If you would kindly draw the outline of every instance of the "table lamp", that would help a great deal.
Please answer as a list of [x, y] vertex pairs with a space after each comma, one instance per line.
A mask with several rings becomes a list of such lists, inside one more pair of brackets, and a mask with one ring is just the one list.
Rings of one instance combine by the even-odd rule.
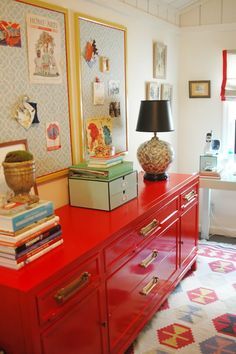
[[170, 104], [169, 100], [143, 100], [141, 102], [136, 131], [145, 132], [154, 132], [154, 137], [150, 140], [141, 144], [137, 151], [137, 157], [141, 166], [145, 172], [144, 179], [152, 181], [157, 181], [164, 180], [168, 178], [166, 171], [169, 165], [173, 160], [173, 150], [170, 144], [161, 140], [156, 136], [157, 132], [169, 132], [174, 130], [173, 125]]

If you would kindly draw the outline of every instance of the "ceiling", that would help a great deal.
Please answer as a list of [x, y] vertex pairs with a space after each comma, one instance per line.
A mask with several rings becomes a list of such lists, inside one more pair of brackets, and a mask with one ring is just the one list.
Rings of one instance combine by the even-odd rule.
[[180, 13], [186, 9], [187, 8], [191, 6], [195, 6], [200, 4], [203, 3], [203, 0], [153, 0], [157, 2], [157, 5], [161, 3], [167, 6], [172, 8], [178, 12]]

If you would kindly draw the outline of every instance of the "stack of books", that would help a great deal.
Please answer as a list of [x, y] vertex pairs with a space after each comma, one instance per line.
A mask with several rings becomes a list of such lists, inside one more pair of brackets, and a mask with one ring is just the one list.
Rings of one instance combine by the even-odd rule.
[[59, 223], [59, 217], [54, 214], [53, 202], [41, 200], [39, 202], [32, 205], [16, 205], [19, 203], [13, 203], [12, 207], [7, 206], [0, 209], [0, 266], [15, 269], [19, 269], [53, 249], [62, 244], [63, 242], [61, 226]]
[[116, 155], [100, 158], [102, 157], [90, 156], [90, 157], [87, 164], [89, 168], [90, 167], [106, 168], [122, 163], [124, 159], [124, 156], [121, 154], [119, 153], [115, 154]]
[[211, 170], [204, 170], [199, 172], [199, 176], [202, 178], [219, 179], [221, 179], [222, 174], [222, 170], [220, 169], [215, 169]]
[[115, 165], [106, 167], [104, 165], [100, 166], [101, 165], [95, 167], [87, 165], [89, 164], [87, 163], [82, 163], [75, 165], [71, 166], [69, 169], [69, 178], [77, 178], [92, 179], [96, 179], [109, 180], [117, 178], [127, 174], [133, 172], [133, 162], [131, 161], [121, 161], [121, 162]]

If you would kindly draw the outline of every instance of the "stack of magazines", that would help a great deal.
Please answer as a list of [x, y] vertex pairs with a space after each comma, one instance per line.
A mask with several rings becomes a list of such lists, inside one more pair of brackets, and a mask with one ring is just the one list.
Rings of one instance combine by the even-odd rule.
[[199, 172], [199, 176], [202, 178], [217, 179], [221, 179], [222, 173], [222, 169], [213, 169], [211, 170], [204, 170]]
[[59, 217], [54, 214], [54, 209], [52, 201], [39, 200], [41, 201], [31, 205], [18, 203], [10, 203], [0, 208], [0, 266], [15, 269], [19, 269], [53, 249], [62, 244], [63, 242], [61, 226], [59, 223]]
[[113, 166], [119, 164], [123, 162], [124, 158], [123, 154], [119, 153], [116, 154], [111, 156], [105, 157], [90, 156], [90, 157], [87, 164], [89, 166], [87, 167], [92, 167], [105, 168]]
[[69, 169], [69, 178], [75, 178], [94, 179], [109, 180], [114, 179], [129, 173], [133, 172], [133, 162], [131, 161], [121, 161], [120, 163], [107, 167], [103, 165], [96, 166], [92, 166], [87, 163], [80, 163], [76, 165], [72, 165]]

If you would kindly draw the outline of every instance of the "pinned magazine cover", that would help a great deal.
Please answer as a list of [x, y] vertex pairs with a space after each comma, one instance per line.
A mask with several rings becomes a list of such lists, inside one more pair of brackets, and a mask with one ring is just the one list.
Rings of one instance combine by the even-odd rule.
[[120, 93], [120, 81], [118, 80], [109, 80], [108, 85], [108, 92], [109, 96], [119, 95]]
[[120, 102], [110, 102], [109, 107], [109, 115], [112, 117], [120, 117]]
[[109, 72], [110, 70], [110, 61], [108, 57], [106, 57], [102, 56], [101, 58], [100, 56], [100, 71], [103, 72]]
[[24, 95], [19, 98], [19, 99], [15, 106], [13, 117], [17, 120], [19, 124], [27, 130], [31, 127], [32, 124], [36, 124], [40, 122], [39, 121], [37, 113], [37, 103], [33, 102], [30, 102], [28, 95]]
[[21, 47], [21, 39], [20, 24], [10, 22], [2, 20], [0, 22], [0, 45], [14, 47]]
[[60, 126], [58, 122], [54, 121], [46, 124], [46, 135], [47, 151], [57, 150], [61, 148], [60, 135]]
[[94, 105], [103, 105], [105, 100], [105, 89], [104, 82], [101, 82], [96, 76], [95, 82], [93, 84], [93, 101]]
[[50, 18], [40, 16], [32, 14], [27, 14], [27, 28], [28, 50], [29, 74], [31, 83], [48, 84], [58, 84], [62, 83], [62, 78], [60, 65], [61, 59], [61, 31], [59, 22]]
[[92, 68], [93, 66], [96, 62], [98, 54], [98, 50], [96, 46], [96, 42], [93, 38], [93, 40], [87, 41], [84, 53], [84, 57], [89, 67]]
[[112, 139], [112, 119], [109, 117], [100, 117], [96, 118], [90, 118], [86, 120], [87, 147], [89, 155], [92, 156], [97, 156], [102, 157], [109, 156], [111, 151]]

